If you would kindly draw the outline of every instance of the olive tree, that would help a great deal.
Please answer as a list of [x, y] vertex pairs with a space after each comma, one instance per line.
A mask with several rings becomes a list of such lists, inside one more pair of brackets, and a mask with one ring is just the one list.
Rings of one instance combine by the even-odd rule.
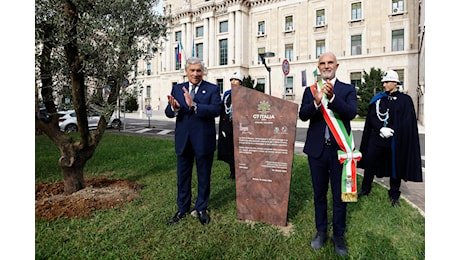
[[[35, 38], [36, 96], [40, 94], [50, 118], [49, 122], [43, 122], [37, 115], [35, 120], [36, 128], [48, 136], [60, 151], [59, 164], [62, 170], [66, 195], [84, 188], [83, 170], [86, 163], [93, 155], [106, 129], [108, 117], [113, 113], [122, 81], [131, 75], [137, 61], [155, 53], [161, 46], [161, 39], [167, 34], [167, 19], [154, 10], [158, 0], [100, 0], [96, 1], [86, 0], [35, 0]], [[78, 126], [78, 135], [70, 135], [59, 130], [56, 97], [66, 91], [71, 92], [71, 98], [76, 114]], [[90, 106], [94, 106], [103, 113], [96, 130], [90, 132], [88, 126], [87, 111]], [[110, 94], [102, 101], [91, 103], [89, 93], [97, 92], [110, 84]]]

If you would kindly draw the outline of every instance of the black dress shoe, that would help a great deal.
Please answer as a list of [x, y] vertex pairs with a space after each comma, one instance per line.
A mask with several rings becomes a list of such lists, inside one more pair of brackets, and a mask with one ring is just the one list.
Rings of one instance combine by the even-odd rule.
[[169, 221], [167, 224], [170, 225], [174, 224], [178, 222], [186, 216], [186, 213], [182, 213], [178, 211]]
[[391, 203], [393, 207], [399, 207], [400, 206], [399, 199], [397, 199], [391, 198]]
[[315, 236], [311, 242], [311, 247], [317, 250], [323, 247], [323, 244], [326, 242], [327, 238], [327, 233], [325, 232], [317, 232]]
[[206, 225], [210, 222], [210, 218], [206, 211], [206, 210], [202, 211], [198, 211], [198, 216], [199, 220], [202, 225]]
[[344, 238], [343, 236], [333, 236], [332, 239], [334, 245], [334, 249], [337, 254], [341, 256], [347, 256], [348, 254], [347, 247], [346, 249]]

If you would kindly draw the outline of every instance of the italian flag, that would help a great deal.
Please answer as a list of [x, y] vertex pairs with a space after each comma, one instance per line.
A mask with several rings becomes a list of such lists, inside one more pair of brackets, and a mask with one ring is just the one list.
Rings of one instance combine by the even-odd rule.
[[178, 44], [177, 48], [176, 57], [176, 62], [180, 62], [182, 59], [182, 49], [183, 49], [181, 41]]

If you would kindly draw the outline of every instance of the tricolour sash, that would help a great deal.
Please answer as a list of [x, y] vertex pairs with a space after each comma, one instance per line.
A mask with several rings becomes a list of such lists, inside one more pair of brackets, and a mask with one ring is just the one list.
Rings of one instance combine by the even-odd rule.
[[[321, 101], [321, 105], [320, 109], [327, 124], [339, 146], [341, 150], [338, 150], [338, 159], [341, 164], [343, 164], [342, 175], [342, 182], [341, 186], [342, 192], [342, 201], [347, 202], [356, 202], [357, 200], [356, 164], [361, 158], [361, 153], [355, 148], [352, 131], [351, 130], [349, 136], [343, 123], [340, 118], [336, 117], [333, 111], [327, 108], [328, 100], [325, 94], [324, 97]], [[317, 82], [310, 87], [314, 98], [314, 90], [317, 86]], [[323, 84], [320, 80], [318, 83], [321, 89]]]

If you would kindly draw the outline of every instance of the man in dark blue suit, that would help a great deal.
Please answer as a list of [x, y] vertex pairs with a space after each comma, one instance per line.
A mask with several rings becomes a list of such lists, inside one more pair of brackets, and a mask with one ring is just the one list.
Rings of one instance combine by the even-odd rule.
[[[315, 249], [320, 249], [326, 241], [328, 237], [327, 196], [328, 188], [330, 179], [333, 202], [333, 235], [332, 239], [336, 253], [340, 255], [347, 255], [348, 253], [344, 239], [344, 235], [346, 227], [346, 202], [342, 202], [341, 193], [342, 167], [339, 161], [337, 152], [340, 148], [331, 131], [327, 125], [321, 110], [323, 104], [328, 105], [325, 108], [334, 112], [336, 118], [341, 119], [347, 132], [346, 134], [350, 134], [351, 129], [350, 122], [356, 115], [357, 111], [357, 99], [355, 87], [349, 84], [341, 82], [336, 78], [335, 74], [338, 67], [336, 56], [332, 53], [328, 52], [323, 54], [319, 59], [318, 68], [321, 74], [322, 80], [316, 84], [311, 88], [306, 88], [304, 92], [299, 114], [300, 120], [305, 121], [310, 120], [306, 141], [303, 152], [307, 154], [311, 172], [314, 195], [316, 234], [311, 242], [311, 246]], [[323, 98], [327, 98], [325, 103], [321, 103]]]
[[171, 93], [168, 97], [169, 102], [165, 110], [166, 116], [170, 118], [176, 117], [175, 138], [175, 149], [177, 156], [177, 202], [178, 210], [168, 223], [170, 225], [178, 222], [185, 217], [190, 210], [191, 202], [191, 188], [192, 172], [194, 161], [196, 159], [196, 164], [198, 184], [198, 191], [195, 206], [200, 222], [205, 225], [211, 221], [207, 211], [207, 205], [210, 193], [210, 180], [214, 154], [216, 147], [216, 140], [215, 117], [219, 116], [220, 112], [220, 92], [218, 86], [209, 82], [203, 80], [204, 65], [201, 59], [192, 57], [187, 60], [185, 68], [188, 79], [188, 82], [181, 83], [173, 86]]

